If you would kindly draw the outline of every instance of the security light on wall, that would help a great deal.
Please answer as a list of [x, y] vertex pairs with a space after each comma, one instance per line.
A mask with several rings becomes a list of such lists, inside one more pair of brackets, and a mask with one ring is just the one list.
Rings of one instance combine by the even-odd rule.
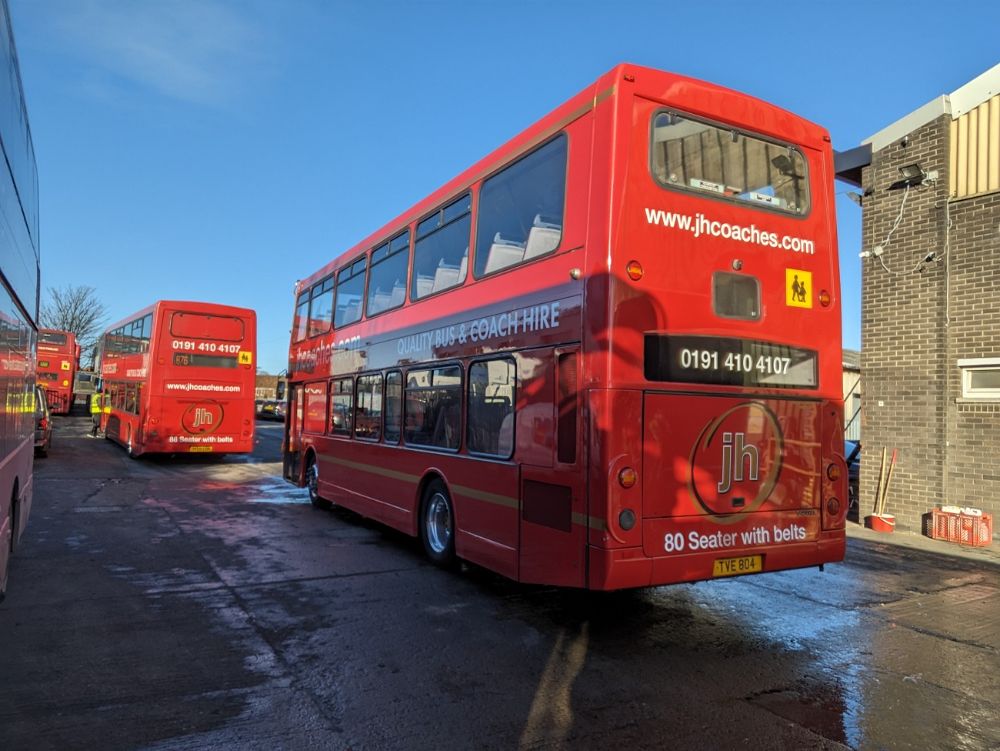
[[890, 190], [902, 188], [907, 188], [923, 184], [928, 176], [919, 163], [914, 163], [897, 168], [902, 178], [889, 186]]
[[899, 168], [899, 171], [904, 181], [911, 185], [915, 185], [921, 183], [925, 179], [926, 174], [919, 163], [914, 163]]

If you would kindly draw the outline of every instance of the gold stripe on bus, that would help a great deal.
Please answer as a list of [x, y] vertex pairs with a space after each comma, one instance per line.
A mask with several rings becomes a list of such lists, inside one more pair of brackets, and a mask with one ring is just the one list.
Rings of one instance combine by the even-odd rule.
[[374, 465], [328, 456], [320, 455], [320, 460], [328, 462], [349, 468], [367, 472], [381, 476], [414, 484], [418, 484], [420, 479], [418, 476], [407, 473], [397, 471]]
[[[318, 459], [332, 464], [414, 484], [418, 484], [420, 480], [418, 476], [385, 468], [380, 466], [328, 456], [321, 455]], [[477, 490], [463, 485], [452, 484], [451, 487], [454, 492], [474, 499], [511, 509], [518, 510], [520, 506], [518, 499], [509, 496]], [[606, 529], [606, 522], [602, 519], [575, 512], [571, 515], [573, 524], [591, 529], [602, 530]]]
[[519, 504], [518, 499], [498, 494], [481, 491], [466, 486], [456, 485], [451, 485], [455, 492], [479, 500], [508, 508], [519, 509]]

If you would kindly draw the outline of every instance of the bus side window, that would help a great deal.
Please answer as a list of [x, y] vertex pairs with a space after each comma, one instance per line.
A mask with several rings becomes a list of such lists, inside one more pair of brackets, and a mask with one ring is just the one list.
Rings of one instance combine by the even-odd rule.
[[357, 382], [355, 416], [354, 420], [355, 438], [377, 441], [380, 436], [383, 400], [382, 395], [382, 377], [380, 373], [375, 375], [359, 376]]
[[336, 435], [342, 435], [351, 436], [352, 432], [353, 412], [353, 379], [347, 378], [334, 381], [331, 390], [331, 410], [330, 414], [331, 424], [330, 432]]
[[398, 444], [400, 439], [402, 406], [402, 374], [398, 371], [391, 371], [386, 375], [385, 386], [384, 421], [384, 435], [386, 443]]
[[417, 224], [411, 287], [411, 299], [416, 300], [428, 295], [459, 285], [465, 280], [467, 272], [471, 226], [471, 194], [466, 194], [439, 210]]
[[555, 252], [561, 241], [564, 209], [567, 154], [567, 139], [563, 134], [515, 162], [483, 183], [480, 193], [477, 215], [475, 273], [476, 278]]
[[404, 440], [411, 444], [458, 450], [460, 443], [461, 417], [461, 368], [456, 365], [409, 372], [404, 403]]
[[468, 379], [467, 434], [467, 445], [470, 452], [508, 459], [512, 456], [513, 449], [515, 365], [509, 358], [474, 363], [470, 366]]

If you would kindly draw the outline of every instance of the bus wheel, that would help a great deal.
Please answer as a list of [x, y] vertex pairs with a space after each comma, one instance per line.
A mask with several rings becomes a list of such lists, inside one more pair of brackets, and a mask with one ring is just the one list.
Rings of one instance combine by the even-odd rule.
[[441, 480], [434, 480], [427, 486], [421, 508], [420, 534], [426, 554], [432, 562], [440, 566], [447, 566], [455, 561], [454, 524], [454, 517], [451, 500], [447, 490]]
[[17, 518], [16, 513], [16, 506], [17, 488], [15, 487], [12, 496], [8, 511], [8, 528], [10, 535], [7, 554], [7, 564], [0, 582], [0, 603], [4, 600], [9, 579], [9, 574], [12, 562], [16, 536], [15, 523]]
[[319, 493], [319, 475], [318, 464], [313, 456], [310, 455], [305, 471], [306, 483], [310, 500], [313, 506], [318, 509], [325, 510], [331, 509], [333, 504], [329, 501], [321, 497]]

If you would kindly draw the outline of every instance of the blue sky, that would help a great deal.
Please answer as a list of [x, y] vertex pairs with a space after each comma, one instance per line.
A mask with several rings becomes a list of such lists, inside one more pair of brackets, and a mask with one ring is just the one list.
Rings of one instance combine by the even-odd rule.
[[[701, 78], [763, 98], [828, 127], [837, 149], [847, 149], [938, 95], [950, 92], [1000, 61], [1000, 4], [981, 2], [738, 2], [674, 3], [655, 0], [555, 1], [326, 2], [301, 0], [9, 0], [37, 157], [41, 195], [43, 286], [93, 285], [114, 322], [157, 299], [198, 299], [247, 306], [258, 311], [258, 365], [273, 374], [285, 368], [294, 283], [369, 234], [620, 62], [627, 61]], [[844, 346], [860, 347], [860, 210], [844, 196], [850, 186], [836, 184], [844, 298]]]

